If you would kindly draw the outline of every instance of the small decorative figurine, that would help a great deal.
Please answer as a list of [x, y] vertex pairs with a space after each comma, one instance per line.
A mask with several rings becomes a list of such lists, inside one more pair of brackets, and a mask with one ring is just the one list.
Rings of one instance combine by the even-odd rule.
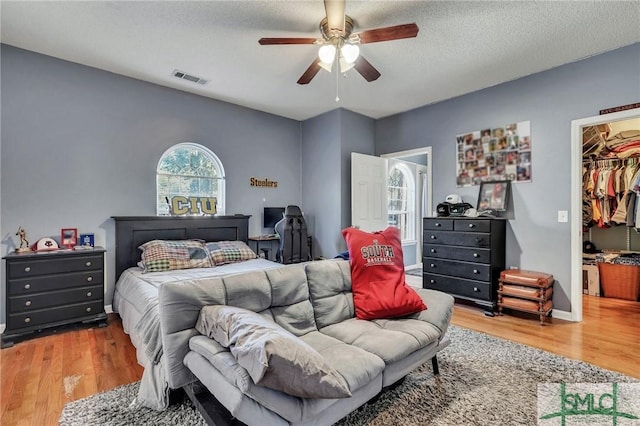
[[29, 243], [26, 237], [26, 232], [22, 226], [19, 226], [19, 228], [16, 234], [20, 239], [20, 244], [19, 248], [16, 248], [16, 252], [20, 253], [23, 252], [30, 252], [31, 250], [29, 247]]

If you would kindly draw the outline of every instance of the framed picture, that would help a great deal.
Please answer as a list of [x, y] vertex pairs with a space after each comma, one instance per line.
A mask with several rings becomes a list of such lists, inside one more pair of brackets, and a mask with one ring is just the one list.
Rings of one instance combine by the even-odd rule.
[[61, 228], [61, 245], [67, 248], [71, 248], [78, 244], [78, 233], [77, 228]]
[[94, 234], [80, 234], [79, 241], [79, 245], [90, 247], [94, 247]]
[[497, 212], [505, 212], [508, 208], [510, 190], [510, 180], [500, 180], [498, 181], [489, 181], [481, 182], [480, 185], [477, 208], [478, 212], [490, 210], [494, 210]]

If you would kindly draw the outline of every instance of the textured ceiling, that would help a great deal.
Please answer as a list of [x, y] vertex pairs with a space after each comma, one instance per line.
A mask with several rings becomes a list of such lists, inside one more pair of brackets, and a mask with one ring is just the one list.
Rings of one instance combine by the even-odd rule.
[[[640, 1], [346, 1], [346, 13], [355, 19], [356, 31], [414, 22], [420, 29], [417, 38], [361, 45], [361, 54], [382, 73], [378, 80], [368, 83], [354, 70], [340, 76], [321, 70], [308, 86], [295, 84], [316, 55], [317, 47], [313, 45], [261, 46], [256, 41], [262, 37], [321, 37], [317, 26], [325, 14], [322, 0], [298, 1], [72, 1], [1, 1], [0, 6], [2, 43], [139, 79], [299, 120], [303, 120], [340, 107], [374, 118], [380, 118], [471, 92], [640, 41]], [[170, 74], [176, 69], [210, 80], [203, 86], [177, 79]]]

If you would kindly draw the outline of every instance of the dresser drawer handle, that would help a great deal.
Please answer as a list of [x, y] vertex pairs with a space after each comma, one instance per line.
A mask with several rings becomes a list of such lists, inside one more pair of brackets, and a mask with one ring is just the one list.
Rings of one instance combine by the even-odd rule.
[[25, 306], [31, 306], [32, 302], [29, 300], [28, 299], [25, 303]]
[[441, 227], [442, 226], [441, 223], [435, 223], [436, 228], [437, 227]]
[[436, 249], [433, 248], [431, 249], [430, 250], [431, 253], [436, 253]]
[[436, 239], [436, 236], [435, 235], [431, 235], [430, 238], [434, 240]]
[[87, 292], [86, 296], [89, 297], [93, 296], [92, 295], [92, 292], [88, 291], [90, 292]]
[[92, 308], [91, 307], [87, 307], [86, 310], [86, 312], [91, 312]]
[[435, 268], [437, 266], [435, 264], [431, 263], [430, 266], [431, 268]]
[[30, 272], [31, 270], [32, 269], [28, 266], [24, 268], [25, 273], [26, 272]]
[[94, 277], [90, 276], [88, 278], [87, 276], [87, 281], [90, 282], [94, 279], [92, 278]]
[[469, 228], [474, 228], [475, 226], [475, 224], [471, 223], [469, 224], [468, 225]]
[[479, 292], [479, 289], [476, 287], [474, 287], [473, 290], [475, 292]]
[[31, 285], [29, 284], [25, 284], [24, 287], [25, 290], [29, 290], [31, 287]]
[[26, 317], [24, 320], [25, 323], [30, 323], [31, 319], [30, 317]]
[[473, 257], [476, 258], [480, 257], [479, 256], [479, 254], [477, 253], [473, 253]]
[[432, 279], [430, 281], [431, 284], [435, 284], [436, 282], [436, 280]]
[[473, 273], [476, 274], [480, 273], [479, 272], [477, 269], [473, 269]]
[[88, 261], [84, 264], [88, 267], [90, 267], [92, 264], [92, 262], [90, 261]]

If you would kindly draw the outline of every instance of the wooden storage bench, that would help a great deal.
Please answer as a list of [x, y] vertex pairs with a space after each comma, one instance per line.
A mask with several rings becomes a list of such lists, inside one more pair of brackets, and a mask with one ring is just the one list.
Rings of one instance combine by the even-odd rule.
[[503, 308], [507, 308], [520, 311], [539, 315], [541, 324], [544, 324], [546, 318], [550, 316], [553, 306], [552, 300], [554, 277], [550, 274], [532, 271], [517, 269], [509, 269], [501, 272], [499, 281], [498, 292], [498, 305], [499, 315], [503, 315]]

